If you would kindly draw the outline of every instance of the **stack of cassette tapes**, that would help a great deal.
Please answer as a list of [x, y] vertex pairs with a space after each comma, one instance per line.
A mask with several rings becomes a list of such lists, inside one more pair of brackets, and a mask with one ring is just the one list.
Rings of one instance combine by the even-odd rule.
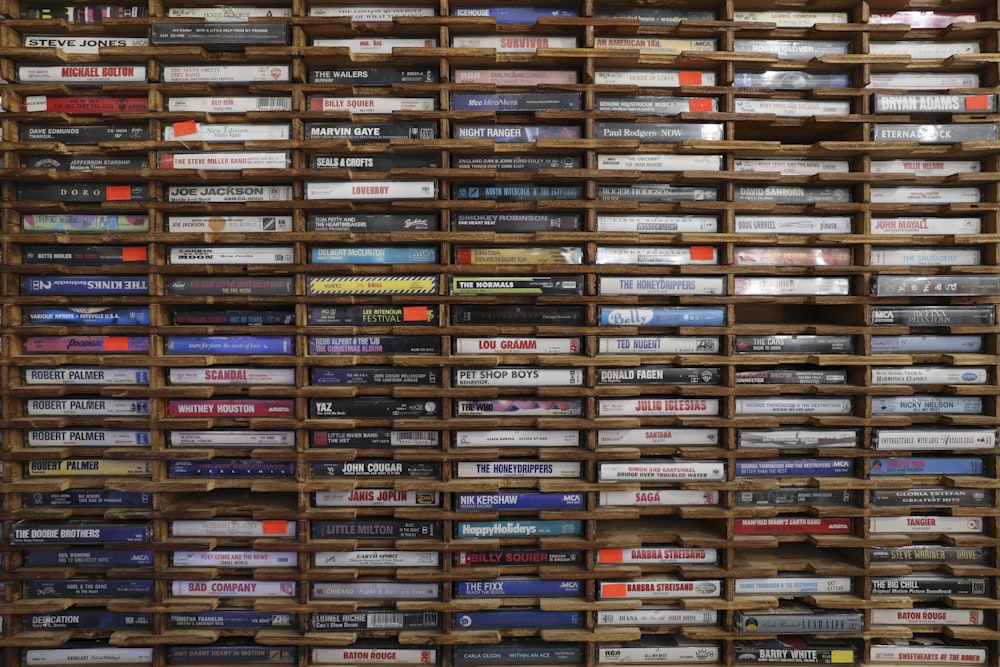
[[999, 7], [985, 2], [724, 2], [701, 6], [620, 0], [491, 3], [487, 0], [400, 0], [374, 6], [341, 0], [261, 0], [228, 6], [188, 0], [0, 0], [0, 566], [0, 666], [431, 665], [438, 667], [664, 665], [996, 666], [1000, 660], [998, 474], [1000, 248]]

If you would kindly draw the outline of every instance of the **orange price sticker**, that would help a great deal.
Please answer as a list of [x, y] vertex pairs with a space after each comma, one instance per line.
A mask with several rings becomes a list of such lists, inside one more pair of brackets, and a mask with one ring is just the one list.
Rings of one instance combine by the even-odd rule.
[[106, 201], [131, 201], [131, 186], [125, 185], [119, 185], [117, 186], [107, 186], [106, 191]]
[[187, 120], [174, 123], [172, 125], [175, 137], [185, 136], [197, 133], [198, 129], [196, 121], [192, 120]]

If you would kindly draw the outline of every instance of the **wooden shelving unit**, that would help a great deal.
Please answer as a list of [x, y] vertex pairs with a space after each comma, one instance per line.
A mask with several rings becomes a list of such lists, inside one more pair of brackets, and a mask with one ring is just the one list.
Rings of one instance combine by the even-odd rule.
[[[291, 15], [250, 20], [288, 26], [285, 44], [111, 46], [85, 54], [28, 46], [31, 36], [147, 38], [155, 26], [205, 20], [167, 16], [190, 2], [149, 0], [148, 15], [92, 22], [31, 18], [43, 1], [0, 0], [0, 178], [2, 475], [3, 665], [66, 664], [42, 652], [76, 643], [151, 651], [131, 661], [155, 666], [222, 661], [177, 649], [238, 641], [265, 648], [268, 664], [386, 664], [364, 650], [415, 651], [413, 661], [452, 667], [462, 647], [526, 640], [569, 652], [541, 664], [615, 665], [614, 644], [675, 638], [703, 644], [693, 658], [661, 664], [751, 665], [741, 645], [777, 636], [738, 630], [739, 613], [797, 602], [817, 610], [859, 610], [862, 630], [805, 635], [811, 641], [848, 641], [858, 666], [898, 667], [873, 655], [892, 639], [974, 640], [994, 665], [999, 655], [997, 538], [998, 341], [994, 310], [1000, 299], [996, 3], [717, 3], [708, 18], [653, 25], [608, 13], [676, 7], [593, 0], [552, 5], [577, 13], [522, 25], [459, 15], [443, 0], [429, 16], [370, 22], [310, 15], [338, 3], [283, 0]], [[108, 553], [149, 552], [131, 564], [56, 556], [103, 546], [74, 540], [24, 545], [17, 527], [56, 528], [78, 521], [149, 529], [145, 544], [106, 544]], [[163, 153], [287, 152], [285, 169], [163, 169]], [[210, 550], [290, 553], [288, 567], [180, 566], [177, 553]], [[290, 110], [219, 113], [177, 110], [170, 101], [204, 96], [289, 98]], [[463, 95], [541, 93], [565, 96], [557, 107], [511, 112], [455, 109]], [[263, 65], [274, 80], [241, 83], [171, 82], [169, 67]], [[371, 86], [315, 81], [314, 70], [426, 69], [430, 81]], [[312, 110], [315, 98], [427, 98], [432, 108], [379, 114]], [[438, 620], [429, 628], [334, 629], [325, 614], [395, 611]], [[29, 82], [25, 67], [134, 68], [136, 82]], [[461, 494], [579, 496], [580, 505], [530, 509], [464, 509]], [[600, 613], [665, 606], [705, 614], [702, 623], [604, 625]], [[556, 295], [454, 289], [463, 278], [528, 279], [547, 276], [564, 288]], [[970, 578], [969, 593], [912, 595], [879, 582], [912, 574]], [[181, 616], [222, 610], [274, 612], [270, 627], [183, 627]], [[509, 86], [466, 82], [461, 72], [492, 69], [563, 73], [567, 83]], [[429, 135], [373, 142], [310, 128], [388, 123], [433, 129]], [[879, 561], [871, 550], [910, 545], [964, 548], [973, 561]], [[888, 435], [924, 430], [979, 438], [979, 447], [889, 449]], [[973, 611], [978, 624], [880, 624], [882, 609]], [[598, 562], [609, 549], [707, 550], [706, 562]], [[886, 505], [878, 492], [929, 487], [953, 490], [972, 505]], [[798, 26], [740, 19], [745, 11], [838, 12], [847, 20]], [[198, 261], [198, 248], [263, 248], [287, 254], [268, 263]], [[234, 460], [266, 461], [273, 472], [258, 476], [186, 474], [181, 467]], [[184, 535], [177, 521], [261, 521], [253, 535]], [[190, 131], [246, 125], [276, 127], [283, 138], [212, 142]], [[544, 45], [531, 53], [452, 47], [454, 38], [500, 35]], [[57, 97], [132, 99], [133, 110], [87, 113], [54, 110]], [[45, 593], [45, 583], [139, 581], [132, 594]], [[140, 627], [62, 627], [57, 617], [106, 612], [144, 618]], [[676, 479], [613, 479], [611, 464], [691, 466]], [[877, 109], [905, 93], [972, 105], [926, 113]], [[314, 44], [317, 39], [427, 40], [380, 54]], [[932, 28], [877, 19], [900, 10], [979, 16]], [[60, 503], [45, 495], [84, 489], [136, 494], [116, 505]], [[338, 261], [340, 251], [417, 248], [415, 262]], [[934, 474], [884, 474], [897, 457], [942, 459], [952, 466]], [[378, 556], [375, 567], [339, 564], [347, 552], [422, 552], [427, 565]], [[768, 51], [763, 39], [804, 47], [836, 42], [843, 53], [792, 58]], [[186, 432], [271, 433], [275, 439], [209, 447]], [[566, 594], [509, 594], [492, 581], [567, 582]], [[892, 381], [892, 370], [914, 366], [952, 371], [939, 385]], [[655, 113], [608, 110], [618, 100], [654, 98], [689, 108]], [[85, 142], [37, 128], [107, 125], [126, 129]], [[748, 579], [819, 578], [816, 592], [788, 592], [764, 582], [750, 594]], [[145, 373], [131, 384], [59, 374], [76, 368]], [[60, 160], [120, 156], [124, 167], [72, 172]], [[769, 502], [752, 493], [792, 488], [817, 492], [802, 504]], [[138, 470], [95, 476], [65, 468], [79, 458]], [[744, 475], [745, 466], [800, 459], [796, 474]], [[920, 518], [966, 518], [970, 532], [929, 531]], [[794, 533], [753, 520], [792, 517], [814, 521], [815, 530]], [[202, 347], [212, 335], [241, 338], [253, 355]], [[625, 44], [650, 39], [689, 41], [678, 55]], [[416, 532], [410, 537], [357, 530], [392, 518]], [[189, 202], [186, 190], [227, 188], [232, 201]], [[884, 311], [928, 307], [927, 320], [882, 322]], [[764, 350], [779, 336], [828, 337], [825, 343]], [[406, 588], [373, 600], [341, 591], [371, 584]], [[912, 530], [879, 532], [876, 518], [913, 516]], [[485, 621], [482, 612], [538, 611], [530, 621]], [[130, 433], [133, 444], [62, 441], [71, 430], [79, 439]], [[406, 183], [432, 183], [435, 192], [380, 198]], [[407, 216], [367, 231], [346, 217]], [[537, 170], [491, 168], [494, 158], [543, 163]], [[705, 594], [664, 598], [675, 579]], [[102, 293], [100, 281], [132, 280], [128, 293]], [[378, 398], [406, 402], [398, 416], [368, 404]], [[614, 597], [642, 580], [651, 582], [648, 596]], [[119, 309], [104, 322], [71, 310]], [[387, 375], [368, 386], [357, 380], [370, 366]], [[507, 461], [524, 476], [474, 466]], [[385, 473], [344, 475], [345, 461]], [[522, 264], [503, 259], [519, 249], [539, 249]], [[917, 406], [890, 412], [882, 402], [910, 398]], [[310, 196], [330, 182], [349, 194]], [[249, 582], [281, 593], [244, 596]], [[281, 378], [260, 383], [243, 377], [261, 370]], [[982, 466], [962, 473], [952, 465], [968, 457]], [[983, 317], [948, 320], [959, 306]], [[926, 259], [953, 248], [955, 264]], [[255, 229], [226, 219], [258, 215]], [[74, 276], [99, 282], [58, 289]], [[652, 85], [620, 82], [632, 70]], [[502, 562], [510, 551], [527, 554], [521, 564]], [[508, 519], [522, 535], [496, 534]], [[657, 308], [665, 326], [642, 323]], [[678, 86], [653, 82], [680, 71]], [[847, 501], [824, 505], [820, 491]], [[558, 36], [576, 46], [543, 46]], [[669, 320], [680, 309], [697, 322]], [[363, 651], [331, 658], [339, 646]], [[530, 532], [534, 520], [554, 533]]]

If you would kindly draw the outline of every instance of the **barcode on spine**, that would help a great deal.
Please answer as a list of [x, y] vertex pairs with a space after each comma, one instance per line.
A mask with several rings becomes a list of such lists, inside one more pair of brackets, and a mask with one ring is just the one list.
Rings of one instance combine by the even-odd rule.
[[388, 612], [368, 612], [368, 620], [367, 629], [373, 630], [380, 629], [402, 629], [403, 625], [400, 613]]
[[292, 103], [291, 98], [285, 97], [260, 97], [256, 101], [257, 110], [292, 111]]
[[393, 444], [399, 444], [404, 443], [423, 446], [433, 446], [437, 444], [437, 440], [425, 431], [400, 431], [393, 434]]

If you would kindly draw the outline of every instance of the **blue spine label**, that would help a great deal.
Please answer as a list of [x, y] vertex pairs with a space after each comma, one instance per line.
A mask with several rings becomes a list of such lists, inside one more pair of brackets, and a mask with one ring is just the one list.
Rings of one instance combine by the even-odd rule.
[[149, 295], [149, 282], [146, 276], [99, 277], [95, 276], [64, 276], [62, 277], [26, 277], [22, 279], [22, 294], [29, 295], [141, 295]]
[[514, 185], [482, 186], [459, 186], [454, 189], [454, 199], [463, 200], [533, 201], [545, 199], [568, 200], [582, 199], [583, 195], [582, 187], [577, 186], [548, 186]]
[[112, 550], [96, 549], [92, 550], [76, 549], [55, 549], [51, 550], [33, 549], [25, 552], [25, 564], [30, 567], [62, 566], [69, 565], [83, 567], [152, 567], [154, 551], [149, 550], [136, 551], [128, 550]]
[[335, 354], [441, 354], [441, 338], [437, 336], [414, 336], [388, 335], [386, 336], [346, 336], [342, 337], [312, 336], [308, 337], [308, 353], [312, 355]]
[[261, 461], [249, 459], [215, 459], [210, 461], [191, 461], [179, 460], [170, 462], [168, 476], [173, 477], [243, 478], [294, 478], [296, 471], [296, 462], [279, 462]]
[[150, 322], [148, 308], [141, 307], [31, 307], [24, 309], [22, 316], [25, 324], [69, 324], [103, 326], [148, 326]]
[[917, 475], [926, 474], [936, 474], [979, 475], [983, 474], [984, 467], [982, 458], [962, 457], [896, 457], [894, 458], [876, 458], [870, 460], [870, 472], [871, 476], [884, 475], [911, 474]]
[[33, 580], [25, 582], [25, 597], [141, 597], [152, 596], [154, 591], [154, 581], [133, 579], [125, 580], [83, 580]]
[[578, 535], [582, 533], [582, 522], [577, 520], [499, 520], [495, 521], [461, 521], [455, 523], [456, 537], [460, 538], [560, 536]]
[[171, 336], [167, 338], [165, 348], [166, 354], [292, 354], [294, 350], [294, 338], [290, 336]]
[[142, 543], [150, 541], [150, 533], [148, 524], [35, 524], [18, 522], [11, 528], [10, 541], [11, 545], [25, 544], [68, 543]]
[[759, 477], [798, 475], [853, 475], [853, 459], [791, 459], [787, 460], [777, 459], [775, 460], [735, 460], [735, 472], [736, 476]]
[[454, 614], [454, 625], [464, 629], [477, 628], [531, 628], [580, 627], [582, 623], [582, 613], [574, 611], [552, 611], [508, 609], [503, 611], [477, 611]]
[[547, 110], [577, 110], [582, 108], [582, 95], [578, 93], [504, 93], [500, 94], [452, 94], [451, 99], [453, 110], [462, 110], [508, 112]]
[[101, 630], [151, 629], [153, 625], [153, 613], [143, 613], [118, 612], [93, 609], [75, 609], [68, 611], [54, 613], [28, 614], [23, 617], [26, 628], [41, 630], [64, 629]]
[[494, 18], [497, 24], [536, 24], [539, 18], [561, 18], [578, 16], [577, 9], [563, 8], [505, 7], [464, 7], [452, 9], [452, 16]]
[[725, 326], [725, 309], [710, 307], [679, 308], [665, 307], [635, 308], [620, 308], [602, 307], [599, 311], [599, 326]]
[[576, 596], [582, 594], [582, 582], [578, 580], [503, 580], [455, 582], [455, 595], [460, 596], [476, 597], [551, 596]]
[[456, 501], [457, 509], [464, 510], [541, 509], [585, 509], [585, 503], [583, 494], [577, 493], [497, 493], [492, 494], [458, 493]]

